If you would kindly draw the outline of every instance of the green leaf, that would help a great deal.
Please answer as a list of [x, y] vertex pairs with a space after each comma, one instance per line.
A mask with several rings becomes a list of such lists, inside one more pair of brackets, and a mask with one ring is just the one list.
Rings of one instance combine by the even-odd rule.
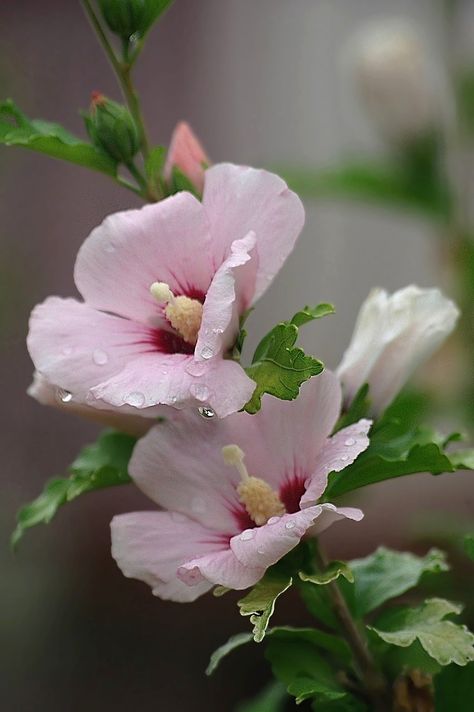
[[19, 146], [79, 165], [116, 177], [117, 164], [96, 147], [80, 140], [58, 124], [37, 120], [29, 120], [10, 99], [0, 104], [0, 143], [9, 146]]
[[175, 165], [172, 170], [172, 177], [171, 194], [173, 194], [182, 191], [190, 192], [192, 194], [201, 201], [201, 195], [196, 187], [188, 177]]
[[318, 360], [304, 353], [302, 349], [294, 346], [298, 335], [298, 327], [291, 323], [279, 323], [264, 339], [264, 344], [260, 343], [256, 351], [252, 365], [246, 368], [247, 373], [256, 383], [256, 387], [252, 397], [246, 405], [245, 410], [252, 415], [260, 410], [262, 395], [266, 393], [284, 400], [294, 400], [298, 396], [300, 386], [311, 377], [317, 375], [323, 371], [324, 365]]
[[254, 699], [243, 703], [238, 706], [236, 712], [283, 712], [287, 698], [286, 688], [279, 682], [277, 681], [272, 683], [268, 686]]
[[364, 384], [357, 392], [348, 409], [340, 418], [335, 428], [335, 432], [336, 432], [360, 420], [368, 415], [370, 406], [369, 389], [368, 384]]
[[463, 666], [474, 659], [474, 635], [463, 625], [456, 624], [449, 620], [444, 620], [447, 615], [461, 613], [461, 607], [446, 600], [434, 598], [427, 601], [417, 608], [402, 607], [388, 611], [379, 618], [374, 626], [369, 626], [382, 640], [392, 645], [406, 647], [418, 640], [427, 653], [441, 665], [448, 665], [452, 663]]
[[298, 327], [317, 319], [319, 319], [335, 313], [334, 305], [327, 303], [321, 303], [313, 307], [306, 306], [294, 315], [290, 321], [290, 323]]
[[53, 479], [47, 483], [42, 493], [34, 500], [20, 509], [17, 515], [17, 525], [12, 535], [11, 542], [14, 547], [19, 542], [26, 530], [36, 525], [49, 523], [55, 515], [60, 507], [86, 492], [127, 483], [131, 481], [128, 472], [128, 463], [137, 439], [119, 432], [107, 431], [101, 435], [96, 443], [85, 447], [70, 467], [71, 477]]
[[468, 534], [464, 536], [463, 546], [464, 544], [464, 549], [469, 558], [474, 561], [474, 534]]
[[309, 575], [299, 571], [299, 576], [302, 581], [309, 582], [318, 585], [325, 585], [336, 579], [341, 575], [348, 581], [352, 583], [354, 582], [354, 577], [353, 573], [347, 564], [341, 561], [334, 561], [329, 563], [325, 571], [318, 573]]
[[380, 546], [374, 553], [366, 557], [349, 562], [349, 566], [354, 576], [354, 586], [344, 586], [344, 590], [353, 611], [357, 617], [362, 617], [387, 601], [404, 593], [417, 585], [424, 574], [443, 572], [449, 570], [444, 553], [436, 549], [431, 549], [423, 558], [410, 553], [394, 551]]
[[474, 470], [474, 449], [466, 449], [464, 450], [456, 451], [449, 454], [449, 458], [453, 466], [457, 469], [464, 470], [462, 469], [470, 470]]
[[308, 699], [311, 699], [317, 696], [321, 696], [326, 700], [338, 700], [346, 696], [346, 692], [342, 690], [334, 690], [321, 683], [316, 679], [308, 677], [299, 677], [289, 684], [287, 690], [289, 694], [295, 697], [296, 705]]
[[215, 671], [224, 657], [225, 657], [234, 650], [248, 643], [254, 639], [252, 633], [239, 633], [230, 637], [228, 641], [213, 652], [206, 670], [206, 675], [211, 676]]
[[276, 600], [279, 596], [289, 589], [292, 584], [292, 578], [280, 576], [279, 574], [269, 570], [265, 575], [244, 598], [237, 602], [240, 610], [240, 614], [244, 616], [250, 616], [250, 621], [253, 626], [253, 637], [256, 642], [261, 642], [265, 636], [269, 621], [274, 611]]
[[436, 712], [466, 712], [472, 704], [474, 700], [474, 663], [470, 663], [464, 667], [460, 667], [453, 665], [444, 668], [434, 681], [435, 689], [435, 706]]

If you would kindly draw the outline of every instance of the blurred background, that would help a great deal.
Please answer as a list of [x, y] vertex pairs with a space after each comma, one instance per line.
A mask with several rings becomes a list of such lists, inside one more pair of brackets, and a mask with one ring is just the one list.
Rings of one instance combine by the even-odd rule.
[[[17, 508], [38, 494], [46, 478], [62, 474], [83, 444], [96, 438], [96, 427], [37, 404], [25, 394], [33, 371], [25, 346], [29, 311], [49, 294], [76, 295], [71, 275], [76, 252], [89, 231], [110, 212], [138, 205], [139, 201], [103, 176], [26, 151], [0, 149], [0, 288], [3, 482], [1, 504], [0, 700], [5, 712], [83, 710], [234, 710], [237, 702], [253, 695], [269, 676], [258, 646], [249, 647], [226, 662], [211, 681], [203, 674], [210, 652], [232, 633], [248, 628], [248, 621], [237, 617], [233, 593], [216, 601], [207, 597], [190, 606], [161, 602], [143, 584], [123, 578], [110, 556], [109, 522], [113, 514], [151, 506], [132, 486], [96, 493], [70, 504], [50, 526], [33, 529], [13, 557], [7, 545]], [[177, 0], [151, 34], [135, 73], [152, 141], [166, 144], [177, 120], [188, 119], [214, 162], [225, 160], [292, 171], [297, 167], [307, 210], [307, 225], [296, 250], [248, 323], [251, 343], [278, 320], [287, 318], [304, 304], [331, 301], [338, 314], [305, 330], [303, 346], [335, 368], [348, 342], [359, 305], [374, 285], [393, 291], [410, 283], [443, 287], [454, 297], [449, 265], [439, 241], [440, 223], [419, 211], [332, 196], [311, 198], [301, 170], [321, 170], [358, 156], [384, 161], [401, 139], [357, 94], [352, 62], [366, 23], [413, 22], [426, 47], [446, 130], [448, 161], [460, 151], [449, 127], [453, 121], [449, 79], [453, 66], [474, 65], [474, 3], [436, 0], [276, 0]], [[2, 97], [12, 96], [28, 115], [59, 121], [75, 133], [85, 135], [78, 107], [86, 108], [94, 88], [119, 100], [116, 83], [77, 1], [4, 0], [0, 4], [0, 80]], [[326, 535], [327, 546], [337, 558], [365, 555], [380, 545], [419, 547], [430, 533], [468, 525], [474, 511], [472, 473], [435, 477], [424, 475], [388, 482], [353, 498], [367, 513], [361, 525], [339, 524]], [[280, 618], [293, 625], [307, 619], [298, 602], [290, 597], [280, 608]], [[467, 206], [472, 175], [462, 160], [454, 170]], [[459, 362], [456, 349], [445, 353], [441, 381], [456, 388], [449, 374]]]

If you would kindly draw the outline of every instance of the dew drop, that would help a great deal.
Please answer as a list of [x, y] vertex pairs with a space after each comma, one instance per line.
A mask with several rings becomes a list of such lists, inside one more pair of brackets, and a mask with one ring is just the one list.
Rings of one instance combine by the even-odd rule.
[[265, 554], [265, 550], [262, 548], [258, 548], [257, 551], [258, 554], [263, 555]]
[[205, 384], [193, 383], [190, 387], [190, 392], [192, 396], [201, 401], [205, 401], [209, 396], [209, 388]]
[[215, 417], [215, 413], [213, 409], [208, 406], [202, 406], [198, 408], [198, 410], [199, 414], [205, 419], [211, 419]]
[[204, 363], [197, 361], [191, 360], [185, 369], [188, 374], [195, 377], [199, 377], [203, 375], [206, 371], [207, 367]]
[[340, 457], [341, 460], [343, 461], [347, 461], [351, 458], [348, 457], [350, 456], [346, 454], [342, 454]]
[[98, 349], [93, 352], [93, 360], [96, 365], [104, 365], [108, 362], [109, 358], [107, 353], [102, 350]]
[[71, 402], [72, 398], [72, 393], [64, 389], [60, 388], [57, 391], [57, 396], [62, 403], [67, 403]]
[[206, 345], [200, 350], [200, 355], [202, 359], [207, 360], [211, 358], [214, 354], [213, 350], [208, 346]]
[[245, 541], [251, 540], [253, 538], [254, 534], [253, 530], [249, 529], [243, 531], [240, 536], [240, 540]]
[[269, 518], [267, 522], [268, 525], [273, 525], [277, 523], [280, 519], [281, 518], [277, 516], [273, 516]]
[[344, 442], [345, 446], [350, 447], [356, 444], [356, 440], [353, 438], [349, 438]]
[[145, 402], [145, 397], [143, 393], [136, 391], [137, 392], [132, 392], [128, 394], [124, 400], [125, 403], [138, 408], [143, 406]]
[[291, 521], [286, 522], [285, 527], [285, 528], [289, 530], [294, 529], [296, 525], [295, 522]]

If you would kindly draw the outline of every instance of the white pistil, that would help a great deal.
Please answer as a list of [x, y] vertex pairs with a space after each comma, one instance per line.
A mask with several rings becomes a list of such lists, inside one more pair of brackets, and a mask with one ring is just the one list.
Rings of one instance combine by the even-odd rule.
[[161, 282], [154, 282], [150, 287], [150, 292], [159, 304], [165, 305], [164, 314], [171, 325], [186, 342], [195, 345], [197, 340], [202, 319], [203, 307], [200, 301], [183, 295], [177, 296], [174, 295], [168, 284]]
[[222, 447], [222, 453], [225, 463], [236, 467], [241, 477], [241, 481], [236, 489], [240, 500], [245, 507], [247, 512], [257, 526], [265, 524], [271, 517], [284, 515], [285, 508], [279, 497], [278, 493], [273, 490], [267, 482], [260, 478], [249, 475], [248, 471], [244, 463], [244, 452], [235, 443]]

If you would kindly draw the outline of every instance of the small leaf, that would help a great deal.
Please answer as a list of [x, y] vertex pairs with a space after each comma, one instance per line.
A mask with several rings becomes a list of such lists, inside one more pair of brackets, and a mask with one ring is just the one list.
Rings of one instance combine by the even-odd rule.
[[208, 676], [212, 675], [220, 664], [221, 660], [234, 650], [252, 641], [253, 637], [252, 633], [238, 633], [238, 634], [231, 636], [227, 642], [218, 648], [212, 653], [206, 672]]
[[451, 665], [443, 669], [440, 674], [435, 677], [435, 706], [436, 712], [466, 712], [472, 704], [474, 700], [474, 662], [462, 667]]
[[319, 573], [308, 575], [303, 572], [299, 572], [299, 576], [302, 581], [309, 582], [318, 585], [325, 585], [336, 579], [342, 575], [345, 579], [351, 583], [355, 582], [353, 573], [347, 564], [341, 561], [334, 561], [329, 563], [325, 571]]
[[290, 323], [280, 323], [265, 338], [265, 342], [263, 348], [261, 343], [257, 349], [258, 360], [254, 360], [251, 366], [246, 369], [247, 374], [256, 382], [256, 387], [252, 397], [245, 407], [246, 411], [253, 414], [260, 410], [262, 395], [266, 393], [284, 400], [294, 400], [298, 396], [300, 386], [311, 377], [317, 375], [323, 371], [324, 365], [316, 359], [305, 354], [302, 349], [294, 346], [298, 335], [298, 327]]
[[355, 615], [361, 618], [387, 601], [404, 593], [417, 585], [424, 574], [429, 573], [439, 573], [449, 570], [444, 553], [436, 549], [431, 549], [423, 558], [407, 552], [398, 552], [380, 546], [376, 552], [364, 558], [349, 562], [349, 566], [354, 576], [355, 581], [353, 586], [345, 586], [344, 589]]
[[314, 320], [336, 313], [333, 305], [329, 303], [320, 303], [314, 307], [306, 306], [300, 311], [295, 314], [289, 322], [299, 327]]
[[269, 621], [274, 611], [276, 600], [279, 596], [289, 589], [292, 584], [292, 578], [282, 577], [275, 573], [270, 571], [263, 577], [245, 597], [237, 602], [242, 616], [250, 616], [250, 621], [253, 626], [253, 635], [255, 642], [261, 642], [265, 636]]
[[346, 696], [346, 692], [342, 690], [333, 690], [321, 683], [316, 678], [304, 677], [302, 676], [295, 679], [287, 688], [289, 694], [295, 697], [296, 704], [299, 704], [307, 699], [311, 699], [318, 695], [322, 696], [326, 700], [338, 700]]
[[0, 104], [0, 143], [9, 146], [20, 146], [35, 151], [113, 176], [118, 172], [116, 163], [96, 147], [80, 140], [58, 124], [48, 122], [40, 120], [29, 120], [10, 99]]
[[128, 463], [137, 439], [119, 432], [107, 431], [101, 435], [96, 443], [85, 447], [70, 467], [71, 476], [67, 478], [59, 478], [49, 481], [40, 495], [34, 500], [20, 509], [17, 515], [17, 525], [11, 537], [12, 546], [16, 546], [26, 530], [36, 525], [49, 523], [55, 515], [60, 507], [84, 493], [103, 488], [129, 483]]
[[428, 600], [418, 608], [401, 607], [384, 613], [378, 620], [375, 625], [368, 627], [387, 643], [398, 646], [407, 647], [418, 639], [425, 651], [441, 665], [448, 665], [452, 663], [462, 666], [474, 660], [474, 635], [463, 625], [456, 624], [449, 620], [443, 620], [448, 615], [461, 613], [461, 607], [448, 601], [436, 598]]

